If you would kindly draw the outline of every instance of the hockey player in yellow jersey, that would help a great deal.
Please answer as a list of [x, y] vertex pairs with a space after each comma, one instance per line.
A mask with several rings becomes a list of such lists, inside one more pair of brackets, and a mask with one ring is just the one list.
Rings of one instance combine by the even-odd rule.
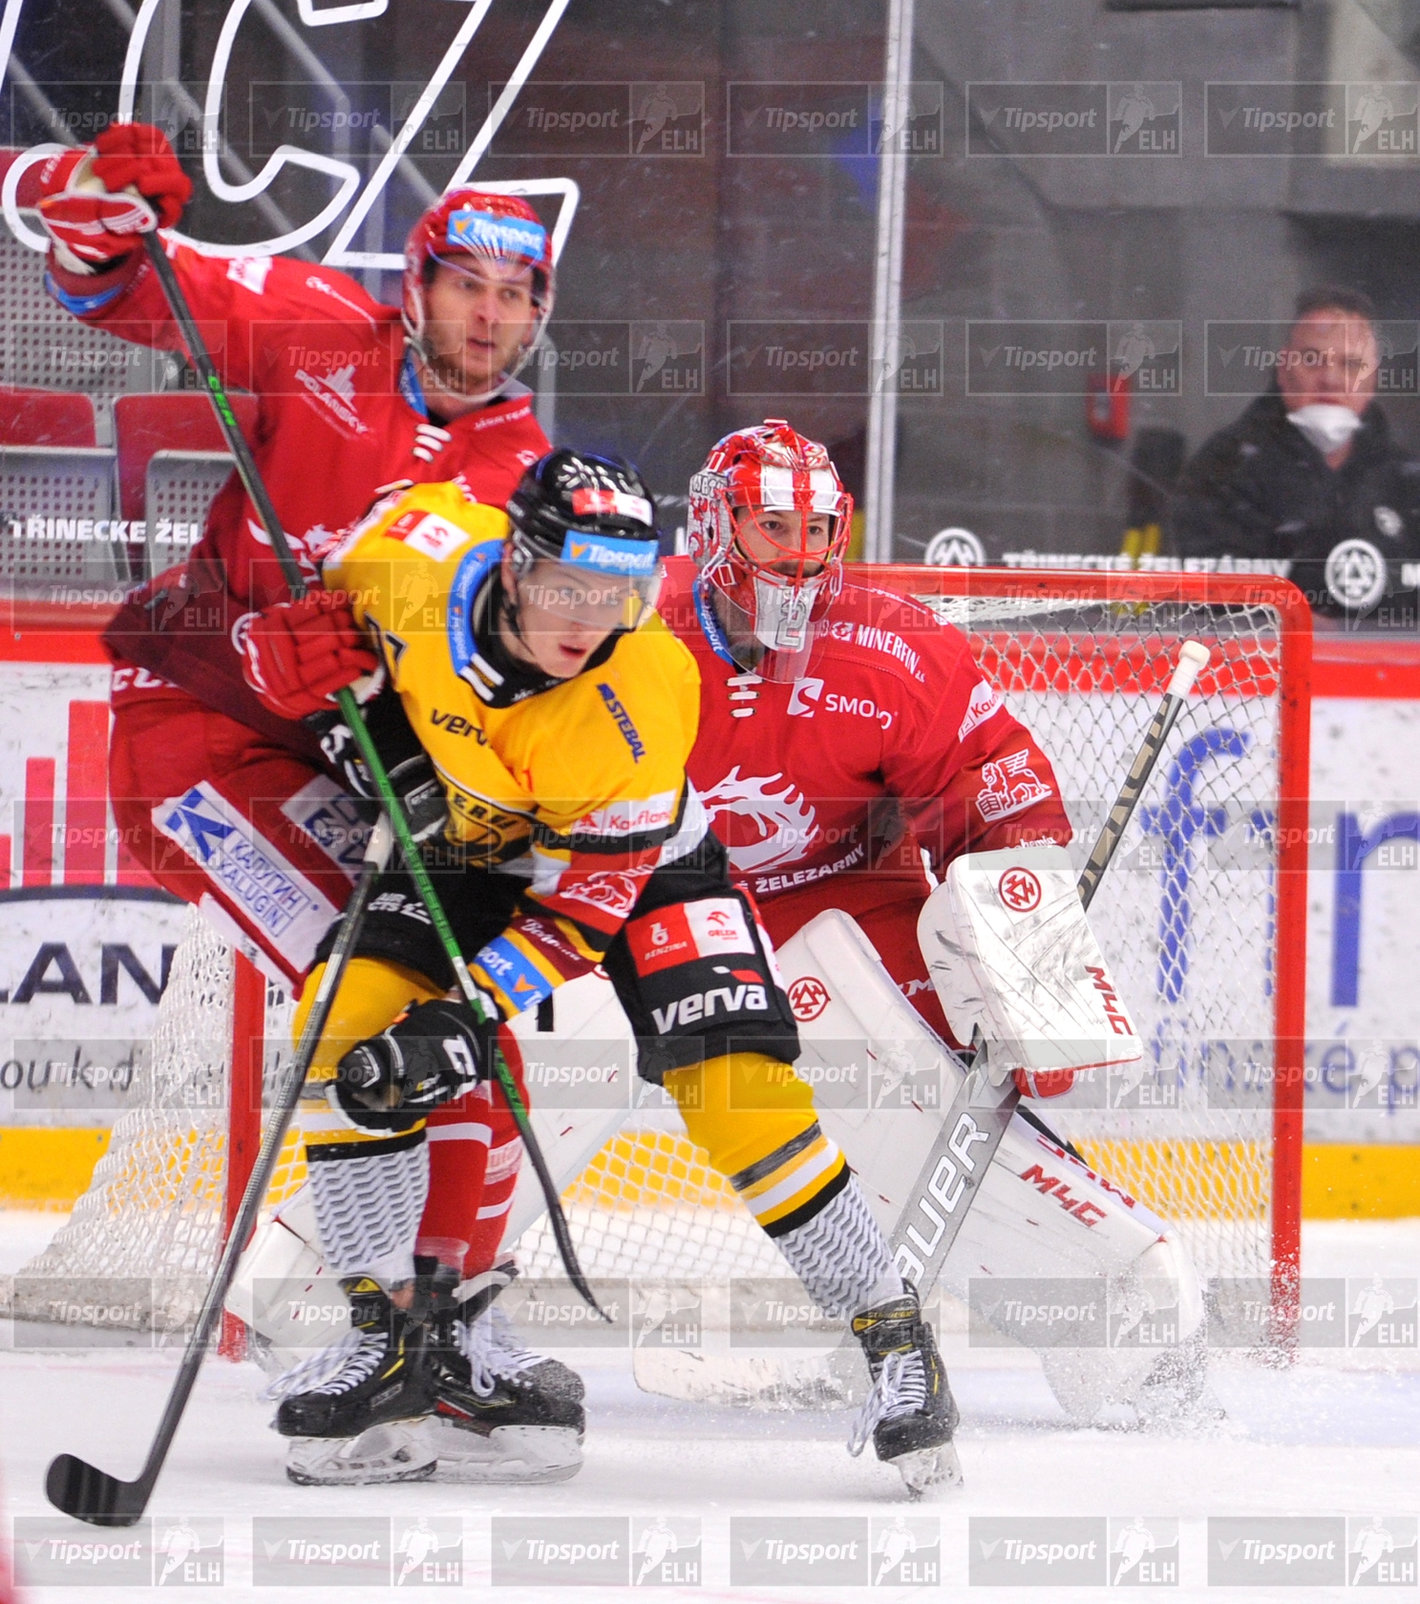
[[[366, 719], [436, 876], [452, 925], [496, 1023], [484, 1026], [452, 992], [453, 973], [405, 871], [391, 872], [376, 891], [317, 1058], [302, 1121], [321, 1249], [351, 1298], [352, 1328], [344, 1342], [288, 1376], [276, 1428], [294, 1440], [287, 1474], [308, 1483], [418, 1478], [436, 1470], [475, 1480], [554, 1480], [576, 1472], [583, 1415], [570, 1371], [538, 1388], [492, 1384], [466, 1337], [488, 1294], [459, 1283], [459, 1269], [414, 1256], [428, 1179], [425, 1118], [453, 1100], [491, 1120], [502, 1096], [489, 1078], [499, 1021], [544, 1002], [558, 985], [603, 963], [638, 1038], [638, 1072], [674, 1096], [690, 1134], [741, 1196], [825, 1313], [851, 1319], [875, 1379], [866, 1431], [914, 1490], [960, 1476], [951, 1441], [957, 1415], [934, 1342], [840, 1151], [818, 1126], [808, 1086], [791, 1069], [799, 1047], [792, 1013], [751, 902], [730, 886], [724, 857], [684, 770], [698, 723], [699, 677], [690, 654], [653, 613], [660, 568], [652, 500], [635, 474], [616, 462], [562, 450], [531, 467], [504, 514], [471, 501], [457, 483], [418, 486], [383, 500], [324, 559], [325, 584], [349, 595], [355, 625], [376, 648], [384, 684], [366, 703]], [[363, 787], [347, 731], [330, 715], [324, 741], [333, 763]]]

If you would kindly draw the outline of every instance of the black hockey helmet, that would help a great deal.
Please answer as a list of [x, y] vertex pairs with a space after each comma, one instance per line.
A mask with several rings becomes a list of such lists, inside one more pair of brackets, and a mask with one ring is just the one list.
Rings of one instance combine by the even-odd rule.
[[561, 447], [546, 454], [527, 470], [507, 505], [514, 573], [521, 582], [538, 563], [554, 563], [587, 580], [621, 588], [627, 603], [623, 627], [634, 628], [654, 605], [662, 571], [655, 505], [650, 492], [635, 469], [622, 461]]

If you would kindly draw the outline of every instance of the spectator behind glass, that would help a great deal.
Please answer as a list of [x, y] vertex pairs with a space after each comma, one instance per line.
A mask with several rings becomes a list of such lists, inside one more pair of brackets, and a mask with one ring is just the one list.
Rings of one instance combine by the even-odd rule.
[[1374, 399], [1381, 358], [1372, 303], [1358, 292], [1328, 286], [1302, 293], [1277, 365], [1275, 388], [1252, 403], [1235, 422], [1210, 437], [1183, 469], [1167, 519], [1169, 548], [1182, 557], [1266, 560], [1300, 586], [1317, 613], [1382, 628], [1415, 628], [1418, 616], [1414, 566], [1420, 559], [1420, 462], [1392, 439], [1386, 417]]

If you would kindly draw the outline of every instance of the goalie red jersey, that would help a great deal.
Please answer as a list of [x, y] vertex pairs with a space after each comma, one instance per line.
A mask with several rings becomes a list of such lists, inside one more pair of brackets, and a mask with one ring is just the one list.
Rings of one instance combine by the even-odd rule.
[[939, 1030], [945, 1032], [915, 939], [915, 917], [927, 890], [920, 848], [938, 874], [959, 854], [1035, 841], [1069, 841], [1070, 826], [1050, 761], [977, 668], [966, 637], [902, 595], [845, 583], [817, 625], [813, 652], [800, 676], [786, 683], [745, 671], [725, 653], [722, 630], [689, 560], [672, 559], [658, 609], [695, 654], [702, 678], [701, 727], [689, 767], [739, 882], [757, 899], [775, 941], [784, 940], [824, 906], [853, 912], [898, 981]]

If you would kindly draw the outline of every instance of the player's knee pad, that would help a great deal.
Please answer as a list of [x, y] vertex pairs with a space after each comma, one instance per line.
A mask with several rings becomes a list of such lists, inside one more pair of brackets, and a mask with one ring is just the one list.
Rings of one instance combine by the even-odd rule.
[[724, 1175], [763, 1227], [787, 1229], [785, 1222], [802, 1220], [826, 1204], [846, 1180], [848, 1168], [836, 1143], [824, 1133], [817, 1120], [809, 1087], [796, 1075], [792, 1066], [758, 1053], [723, 1055], [706, 1063], [668, 1072], [664, 1084], [678, 1105], [690, 1139], [705, 1150], [717, 1172]]
[[756, 1053], [791, 1062], [798, 1056], [798, 1038], [793, 1013], [781, 984], [768, 940], [746, 896], [726, 886], [712, 895], [689, 897], [643, 911], [645, 897], [603, 960], [637, 1038], [638, 1074], [657, 1085], [668, 1071], [730, 1054]]

